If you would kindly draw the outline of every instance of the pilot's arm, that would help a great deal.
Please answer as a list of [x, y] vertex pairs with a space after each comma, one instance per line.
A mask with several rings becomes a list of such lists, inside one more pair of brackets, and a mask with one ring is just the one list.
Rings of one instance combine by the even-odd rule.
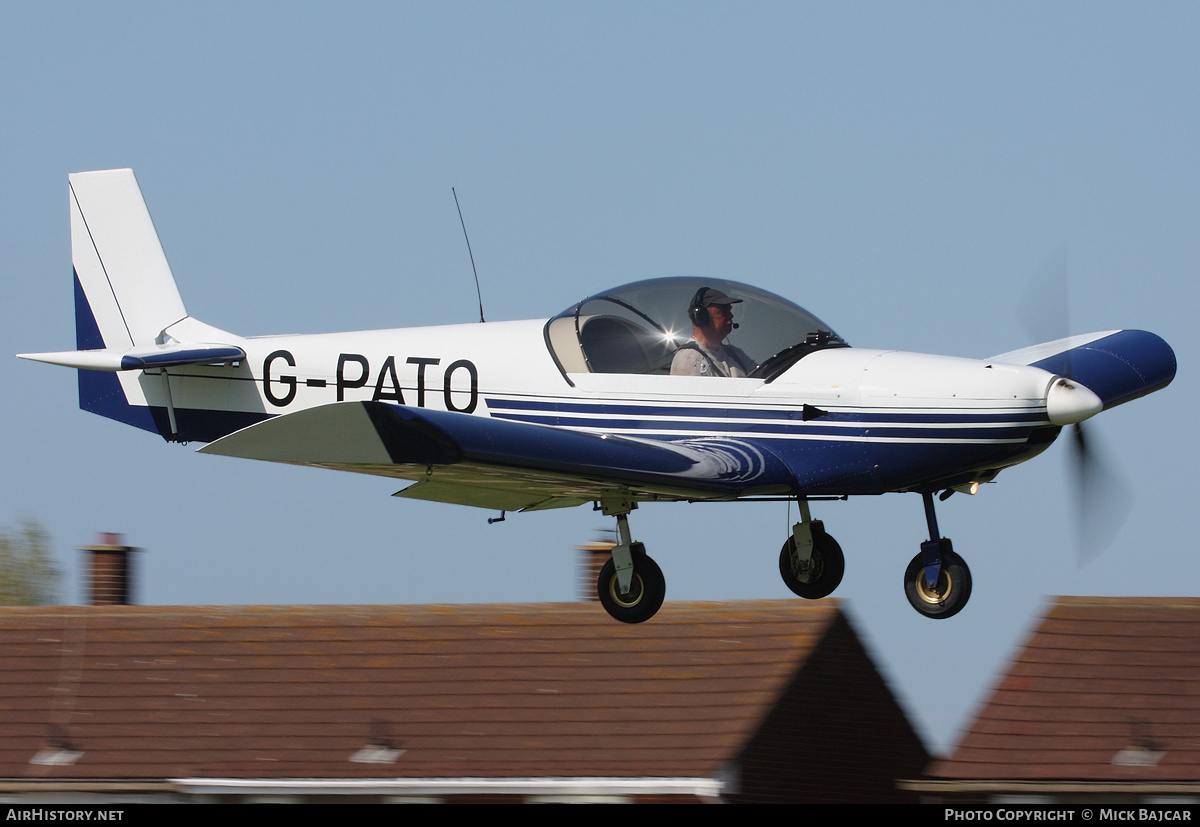
[[748, 376], [759, 366], [744, 350], [732, 345], [725, 345], [726, 349], [733, 357], [742, 373], [741, 375]]

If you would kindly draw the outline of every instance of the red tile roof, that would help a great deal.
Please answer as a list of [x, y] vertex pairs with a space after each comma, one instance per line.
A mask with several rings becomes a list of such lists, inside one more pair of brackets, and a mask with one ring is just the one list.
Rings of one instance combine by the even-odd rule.
[[938, 779], [1012, 779], [1028, 781], [1151, 782], [1200, 781], [1200, 598], [1110, 598], [1058, 597], [1054, 602], [952, 755], [932, 765], [925, 775]]
[[[510, 606], [59, 607], [0, 609], [0, 779], [48, 779], [512, 777], [712, 777], [738, 755], [830, 628], [843, 622], [837, 601], [674, 603], [648, 624], [629, 626], [614, 622], [594, 604], [545, 604]], [[351, 759], [370, 743], [396, 750], [394, 762], [362, 763]]]

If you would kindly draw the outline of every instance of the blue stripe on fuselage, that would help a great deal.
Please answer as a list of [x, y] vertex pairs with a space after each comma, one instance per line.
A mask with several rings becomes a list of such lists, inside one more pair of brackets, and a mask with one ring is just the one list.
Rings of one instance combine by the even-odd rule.
[[[801, 407], [753, 408], [690, 406], [618, 403], [587, 403], [565, 400], [508, 399], [486, 398], [488, 410], [507, 411], [588, 414], [599, 414], [607, 416], [650, 416], [686, 418], [717, 417], [732, 419], [773, 419], [793, 421], [804, 419]], [[1043, 424], [1048, 421], [1044, 412], [1017, 409], [1000, 413], [943, 412], [931, 410], [918, 413], [892, 413], [873, 411], [869, 413], [839, 412], [827, 415], [844, 421], [883, 422], [955, 423], [990, 422]]]
[[817, 439], [823, 437], [838, 439], [923, 441], [1025, 441], [1033, 425], [1025, 424], [998, 423], [991, 427], [973, 427], [949, 428], [917, 422], [910, 427], [888, 427], [879, 425], [854, 423], [843, 426], [827, 424], [825, 420], [803, 424], [733, 422], [709, 419], [701, 421], [679, 418], [646, 420], [591, 417], [573, 417], [496, 413], [494, 418], [520, 422], [586, 430], [598, 430], [610, 432], [633, 432], [639, 435], [687, 436], [730, 435]]
[[587, 403], [559, 400], [519, 400], [487, 398], [486, 403], [493, 417], [523, 422], [576, 429], [634, 433], [638, 435], [674, 438], [707, 434], [755, 436], [785, 438], [880, 441], [891, 440], [930, 442], [992, 441], [1019, 442], [1026, 440], [1033, 428], [1049, 424], [1044, 410], [1021, 409], [1008, 411], [970, 412], [927, 411], [899, 413], [894, 412], [832, 411], [804, 422], [800, 408], [749, 408]]
[[1059, 430], [1050, 426], [1044, 409], [1030, 408], [984, 412], [931, 410], [915, 412], [833, 411], [805, 423], [801, 409], [685, 406], [622, 402], [613, 404], [564, 400], [485, 398], [492, 417], [529, 423], [671, 441], [709, 436], [757, 440], [786, 463], [793, 473], [802, 493], [871, 494], [910, 489], [934, 489], [968, 481], [982, 469], [1002, 467], [1040, 453], [1051, 443]]

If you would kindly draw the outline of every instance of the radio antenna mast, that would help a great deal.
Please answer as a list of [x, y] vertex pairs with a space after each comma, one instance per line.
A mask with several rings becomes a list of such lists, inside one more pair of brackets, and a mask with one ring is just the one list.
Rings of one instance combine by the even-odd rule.
[[478, 275], [467, 233], [461, 210], [454, 187], [452, 187], [452, 191], [464, 233], [464, 237], [466, 241], [474, 275], [479, 303], [480, 315], [480, 323], [484, 323], [485, 321]]

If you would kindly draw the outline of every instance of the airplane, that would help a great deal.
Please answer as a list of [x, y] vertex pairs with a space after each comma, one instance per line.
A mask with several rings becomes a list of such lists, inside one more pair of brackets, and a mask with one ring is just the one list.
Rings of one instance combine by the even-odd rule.
[[937, 526], [934, 498], [974, 491], [1004, 470], [1044, 452], [1066, 427], [1169, 385], [1176, 372], [1175, 354], [1162, 338], [1140, 330], [1118, 330], [1071, 336], [982, 360], [852, 347], [823, 322], [790, 300], [733, 280], [687, 277], [644, 280], [596, 293], [547, 319], [309, 335], [240, 337], [188, 315], [132, 169], [71, 173], [69, 181], [77, 350], [18, 356], [77, 369], [80, 408], [182, 443], [203, 442], [202, 453], [351, 471], [409, 481], [398, 497], [521, 512], [586, 505], [616, 519], [616, 544], [598, 579], [597, 592], [604, 609], [619, 622], [641, 623], [656, 615], [666, 595], [665, 575], [629, 529], [629, 514], [645, 502], [781, 500], [797, 502], [799, 517], [779, 554], [780, 574], [792, 593], [811, 599], [831, 595], [844, 575], [844, 552], [809, 509], [812, 502], [894, 492], [917, 492], [923, 499], [929, 534], [903, 575], [906, 598], [924, 616], [941, 620], [961, 612], [971, 593], [970, 568]]

